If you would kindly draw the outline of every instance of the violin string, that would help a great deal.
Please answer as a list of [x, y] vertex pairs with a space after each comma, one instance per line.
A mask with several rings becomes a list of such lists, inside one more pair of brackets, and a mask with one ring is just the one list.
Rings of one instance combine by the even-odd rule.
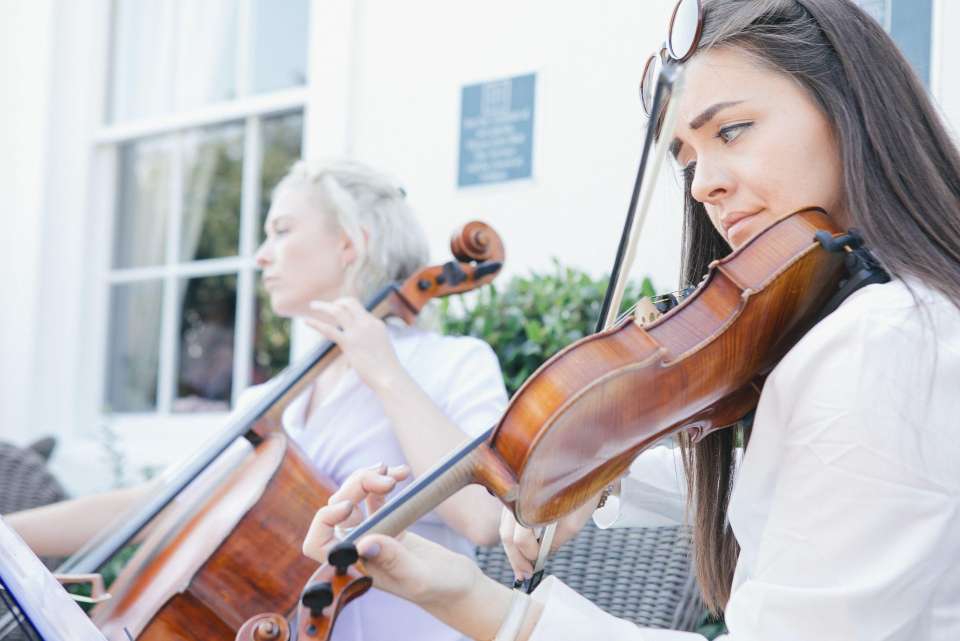
[[614, 324], [618, 324], [629, 316], [633, 314], [637, 307], [639, 303], [635, 303], [625, 310], [618, 315], [614, 323]]
[[614, 324], [617, 324], [635, 312], [639, 306], [640, 302], [643, 298], [648, 298], [652, 301], [670, 296], [676, 296], [685, 292], [685, 289], [679, 289], [670, 292], [659, 294], [649, 297], [643, 297], [628, 308], [620, 313], [617, 317]]

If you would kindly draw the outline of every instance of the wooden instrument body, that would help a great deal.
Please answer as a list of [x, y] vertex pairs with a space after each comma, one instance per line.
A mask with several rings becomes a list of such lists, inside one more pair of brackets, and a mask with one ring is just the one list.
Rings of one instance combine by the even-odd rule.
[[631, 319], [570, 345], [544, 364], [517, 392], [489, 443], [514, 475], [517, 483], [515, 498], [500, 496], [513, 510], [519, 522], [529, 527], [551, 523], [577, 508], [627, 471], [631, 462], [644, 449], [669, 434], [688, 429], [695, 440], [712, 431], [733, 424], [757, 405], [761, 380], [808, 329], [843, 275], [843, 256], [823, 249], [813, 238], [816, 231], [840, 232], [821, 209], [800, 210], [777, 223], [727, 258], [713, 263], [704, 281], [688, 299], [651, 324], [642, 326]]
[[91, 617], [110, 641], [127, 641], [127, 631], [140, 641], [179, 639], [200, 641], [232, 640], [245, 621], [265, 611], [293, 611], [302, 585], [316, 569], [316, 563], [301, 554], [302, 543], [316, 510], [323, 506], [337, 486], [315, 471], [298, 446], [281, 432], [272, 433], [252, 451], [248, 446], [226, 454], [162, 516], [111, 589], [112, 598], [97, 607]]

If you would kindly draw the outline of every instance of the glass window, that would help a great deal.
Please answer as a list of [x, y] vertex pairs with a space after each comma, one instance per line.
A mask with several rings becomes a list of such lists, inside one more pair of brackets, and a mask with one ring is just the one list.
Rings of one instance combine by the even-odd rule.
[[930, 69], [932, 26], [932, 0], [893, 0], [889, 29], [891, 35], [922, 81], [928, 88], [930, 83]]
[[[261, 165], [260, 196], [257, 236], [259, 243], [263, 240], [263, 225], [268, 211], [273, 189], [289, 169], [301, 157], [303, 118], [301, 113], [295, 112], [264, 119], [262, 129], [262, 143], [263, 155]], [[257, 283], [257, 300], [254, 323], [254, 345], [251, 381], [254, 385], [265, 382], [289, 364], [291, 320], [276, 316], [271, 309], [269, 298], [258, 276]]]
[[111, 81], [108, 121], [119, 121], [153, 116], [172, 111], [174, 98], [173, 83], [176, 56], [176, 30], [177, 24], [176, 3], [172, 0], [157, 0], [150, 2], [135, 0], [118, 0], [114, 3]]
[[889, 18], [890, 0], [854, 0], [855, 4], [859, 5], [860, 7], [886, 29], [889, 30]]
[[274, 315], [269, 302], [269, 297], [258, 277], [257, 282], [257, 295], [254, 330], [254, 347], [251, 380], [252, 385], [266, 382], [289, 364], [291, 320]]
[[[226, 410], [239, 391], [249, 384], [263, 382], [289, 363], [290, 322], [274, 315], [261, 285], [254, 258], [273, 187], [300, 156], [303, 125], [302, 104], [296, 93], [277, 96], [277, 107], [264, 114], [264, 101], [244, 103], [242, 98], [305, 85], [310, 0], [113, 0], [106, 123], [124, 125], [108, 130], [107, 140], [123, 139], [116, 144], [117, 175], [113, 211], [111, 268], [107, 276], [109, 313], [104, 402], [106, 412], [154, 412], [160, 414]], [[254, 149], [260, 157], [244, 158]]]
[[[167, 136], [121, 144], [118, 157], [120, 166], [114, 234], [115, 262], [110, 274], [110, 318], [105, 407], [110, 412], [186, 412], [227, 410], [238, 386], [264, 382], [289, 363], [290, 321], [274, 315], [259, 281], [254, 256], [272, 189], [301, 154], [303, 116], [298, 110], [191, 129]], [[245, 162], [244, 151], [250, 147], [261, 150], [257, 162]], [[237, 312], [251, 316], [238, 324]], [[248, 136], [260, 135], [255, 144], [248, 144]], [[170, 240], [167, 229], [177, 237]]]
[[932, 28], [932, 0], [855, 0], [856, 3], [875, 19], [888, 31], [920, 78], [925, 86], [929, 87]]
[[302, 114], [298, 112], [264, 119], [262, 131], [263, 149], [259, 212], [258, 237], [262, 242], [263, 234], [263, 226], [269, 207], [273, 189], [290, 168], [301, 157], [301, 145], [303, 122]]
[[309, 4], [308, 0], [153, 0], [114, 0], [110, 87], [107, 120], [114, 123], [158, 117], [236, 99], [240, 97], [305, 85]]
[[[174, 108], [179, 111], [192, 109], [206, 105], [233, 99], [238, 96], [237, 76], [238, 62], [238, 10], [240, 0], [179, 0], [176, 41], [178, 45], [174, 89]], [[148, 4], [140, 0], [133, 0], [139, 5]]]
[[183, 195], [183, 212], [179, 255], [181, 262], [238, 255], [240, 220], [244, 130], [241, 124], [229, 125], [191, 131], [184, 134], [182, 149], [186, 184]]
[[252, 50], [251, 89], [253, 94], [306, 85], [306, 72], [309, 0], [253, 0], [252, 15], [253, 32], [251, 39]]
[[114, 256], [113, 265], [119, 268], [152, 266], [164, 263], [168, 220], [171, 207], [172, 157], [175, 146], [172, 138], [165, 137], [157, 139], [140, 141], [123, 145], [119, 153], [119, 170], [118, 201], [115, 209]]
[[177, 398], [173, 406], [173, 411], [223, 411], [228, 409], [232, 391], [234, 340], [237, 288], [237, 276], [225, 275], [189, 279], [181, 283], [178, 378], [177, 383]]
[[107, 370], [108, 374], [106, 396], [107, 410], [114, 412], [144, 412], [156, 409], [157, 403], [159, 353], [161, 329], [162, 282], [157, 280], [115, 284], [111, 289]]

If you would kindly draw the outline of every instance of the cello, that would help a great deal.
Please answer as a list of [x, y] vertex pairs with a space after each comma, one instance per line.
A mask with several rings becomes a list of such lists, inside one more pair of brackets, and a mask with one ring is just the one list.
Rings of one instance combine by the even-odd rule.
[[[118, 519], [119, 524], [94, 540], [58, 570], [62, 573], [92, 574], [150, 523], [150, 532], [110, 589], [113, 596], [93, 609], [91, 617], [107, 639], [114, 641], [133, 639], [232, 639], [250, 617], [265, 610], [293, 610], [300, 587], [317, 565], [301, 553], [301, 543], [315, 512], [337, 488], [314, 469], [302, 451], [283, 433], [281, 422], [282, 413], [340, 353], [335, 343], [325, 342], [276, 376], [260, 400], [234, 413], [226, 426], [196, 456], [164, 475], [161, 491], [141, 507]], [[455, 260], [421, 269], [399, 285], [388, 285], [366, 307], [379, 318], [398, 317], [409, 324], [432, 298], [468, 291], [493, 281], [502, 268], [505, 248], [496, 232], [483, 222], [470, 222], [453, 235], [450, 246]]]

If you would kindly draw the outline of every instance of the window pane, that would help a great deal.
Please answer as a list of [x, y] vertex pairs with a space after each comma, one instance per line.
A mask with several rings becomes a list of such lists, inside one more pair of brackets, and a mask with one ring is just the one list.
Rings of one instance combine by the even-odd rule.
[[235, 274], [197, 278], [181, 281], [179, 291], [181, 306], [179, 337], [180, 341], [177, 386], [177, 396], [172, 409], [180, 412], [201, 411], [222, 411], [228, 409], [232, 385], [234, 327], [237, 279]]
[[306, 81], [309, 0], [254, 0], [252, 10], [252, 32], [251, 88], [253, 93], [260, 93], [297, 86], [304, 86]]
[[175, 108], [181, 111], [235, 98], [237, 94], [236, 80], [238, 21], [238, 0], [179, 0], [178, 34], [169, 34], [179, 40], [175, 88], [176, 93]]
[[931, 0], [896, 0], [893, 4], [889, 32], [925, 86], [929, 87], [930, 75], [930, 62], [932, 19], [932, 9]]
[[269, 302], [269, 297], [258, 276], [257, 283], [257, 298], [255, 312], [253, 366], [251, 380], [251, 384], [259, 384], [268, 380], [289, 364], [291, 323], [289, 319], [280, 317], [273, 312]]
[[244, 130], [242, 124], [232, 124], [190, 132], [184, 135], [183, 150], [185, 179], [183, 210], [179, 256], [181, 261], [198, 260], [238, 255]]
[[110, 109], [107, 120], [114, 122], [153, 117], [233, 98], [236, 94], [236, 70], [238, 22], [237, 9], [238, 0], [205, 0], [199, 3], [192, 0], [114, 0], [114, 12]]
[[113, 38], [111, 76], [111, 95], [108, 121], [115, 122], [134, 118], [153, 116], [171, 111], [173, 104], [173, 82], [176, 54], [174, 33], [177, 25], [176, 0], [154, 0], [150, 2], [139, 0], [115, 0], [113, 18]]
[[859, 5], [862, 9], [877, 21], [885, 29], [889, 30], [890, 4], [890, 0], [854, 0], [855, 4]]
[[111, 290], [108, 360], [108, 376], [106, 398], [107, 411], [120, 412], [137, 412], [154, 410], [156, 406], [157, 381], [162, 299], [162, 281], [156, 281], [116, 284]]
[[930, 76], [930, 62], [932, 22], [932, 0], [853, 0], [884, 27], [889, 33], [925, 86], [929, 86]]
[[300, 158], [302, 137], [303, 120], [301, 112], [297, 112], [264, 119], [262, 128], [263, 148], [263, 156], [261, 182], [261, 195], [259, 229], [260, 239], [262, 239], [263, 226], [270, 203], [273, 189], [294, 163]]
[[115, 216], [114, 237], [114, 266], [119, 268], [157, 265], [164, 262], [167, 222], [171, 206], [171, 159], [174, 147], [172, 138], [166, 137], [125, 144], [119, 150], [119, 191]]

